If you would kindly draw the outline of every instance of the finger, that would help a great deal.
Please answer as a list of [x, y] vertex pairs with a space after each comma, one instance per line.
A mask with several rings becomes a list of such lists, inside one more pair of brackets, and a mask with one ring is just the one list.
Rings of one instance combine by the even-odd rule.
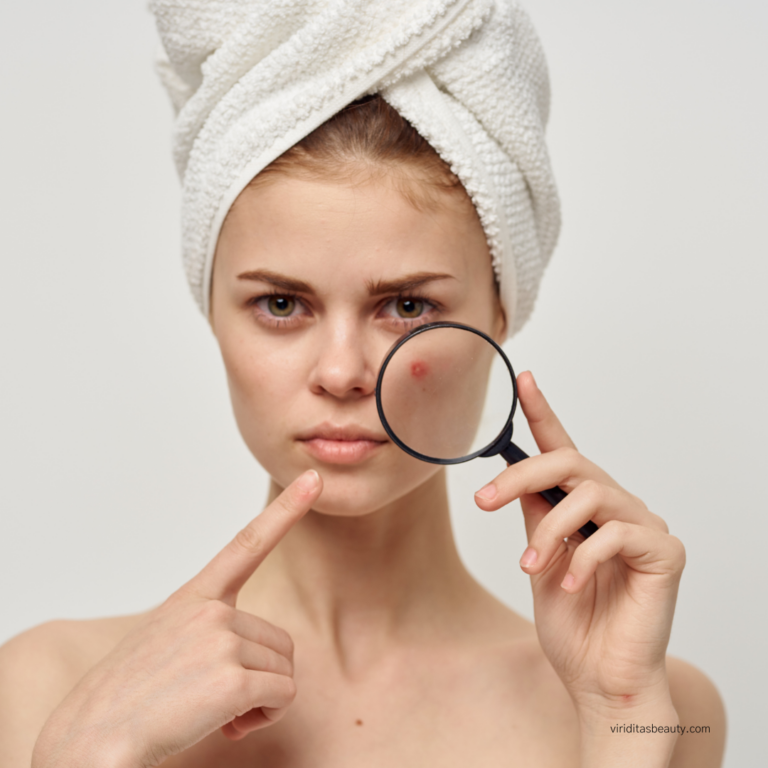
[[296, 687], [292, 676], [270, 672], [242, 669], [237, 670], [233, 678], [235, 684], [232, 700], [235, 710], [243, 714], [254, 708], [263, 707], [273, 709], [281, 709], [290, 705], [295, 697]]
[[544, 570], [566, 537], [571, 537], [590, 520], [600, 527], [612, 520], [616, 520], [650, 528], [666, 533], [665, 526], [661, 520], [650, 512], [640, 500], [624, 491], [590, 480], [585, 480], [542, 519], [529, 539], [529, 545], [521, 561], [521, 565], [528, 574], [536, 574]]
[[294, 699], [296, 694], [296, 689], [293, 678], [272, 673], [255, 673], [249, 672], [246, 687], [252, 689], [247, 692], [251, 701], [264, 701], [262, 705], [252, 708], [223, 726], [221, 730], [224, 736], [233, 741], [240, 740], [250, 732], [274, 723], [283, 716]]
[[294, 644], [292, 638], [286, 631], [257, 616], [244, 611], [237, 610], [235, 614], [234, 622], [232, 627], [236, 633], [247, 640], [268, 647], [288, 659], [293, 660]]
[[252, 701], [256, 702], [270, 720], [273, 712], [287, 708], [293, 701], [296, 695], [296, 686], [292, 677], [268, 672], [254, 672], [250, 671], [246, 673], [253, 688], [253, 696]]
[[525, 494], [536, 493], [557, 486], [569, 493], [585, 480], [590, 479], [619, 488], [610, 476], [571, 447], [565, 447], [525, 459], [504, 469], [494, 480], [475, 494], [475, 501], [483, 510], [492, 511], [498, 509]]
[[240, 649], [240, 661], [244, 668], [249, 670], [273, 673], [290, 677], [293, 675], [293, 664], [291, 660], [268, 647], [243, 639]]
[[278, 709], [266, 707], [257, 707], [242, 715], [237, 717], [232, 721], [221, 728], [222, 733], [229, 739], [233, 741], [237, 741], [243, 738], [251, 732], [275, 723], [283, 717], [288, 710], [288, 707], [283, 707]]
[[539, 450], [544, 453], [563, 447], [575, 448], [574, 444], [538, 387], [531, 371], [525, 371], [516, 378], [519, 401]]
[[[221, 728], [223, 735], [233, 741], [237, 741], [243, 738], [253, 731], [258, 730], [274, 723], [287, 711], [287, 707], [279, 710], [269, 710], [265, 707], [259, 707], [251, 710], [243, 715], [239, 716], [232, 721]], [[279, 717], [272, 717], [267, 714], [267, 710], [271, 713], [280, 712]]]
[[210, 599], [218, 599], [234, 607], [239, 590], [258, 566], [286, 533], [311, 507], [320, 494], [323, 485], [316, 470], [309, 470], [292, 483], [257, 517], [252, 521], [191, 580], [182, 589]]
[[275, 721], [267, 717], [262, 708], [259, 707], [251, 710], [223, 726], [221, 730], [224, 736], [233, 741], [237, 741], [243, 738], [251, 732], [271, 724]]
[[578, 592], [584, 587], [599, 565], [618, 555], [635, 571], [667, 578], [679, 578], [685, 564], [685, 549], [678, 538], [644, 526], [613, 520], [607, 523], [577, 547], [572, 557], [568, 571], [561, 585], [564, 590], [570, 593]]
[[526, 532], [527, 541], [530, 542], [536, 530], [546, 515], [550, 512], [552, 508], [550, 504], [538, 494], [524, 494], [520, 498]]

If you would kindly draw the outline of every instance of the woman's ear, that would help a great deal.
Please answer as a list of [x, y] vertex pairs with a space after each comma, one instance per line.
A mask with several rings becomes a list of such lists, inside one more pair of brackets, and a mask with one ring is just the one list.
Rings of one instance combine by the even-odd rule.
[[208, 312], [207, 319], [210, 329], [214, 336], [216, 336], [216, 331], [214, 323], [214, 308], [213, 295], [212, 274], [211, 281], [211, 285], [208, 304]]
[[496, 293], [497, 309], [494, 326], [493, 339], [500, 345], [504, 342], [507, 336], [507, 315], [498, 295]]
[[217, 336], [216, 332], [214, 306], [216, 302], [214, 302], [214, 294], [215, 268], [217, 264], [218, 246], [218, 242], [217, 245], [212, 262], [209, 285], [208, 306], [208, 312], [207, 319], [210, 329], [215, 337]]

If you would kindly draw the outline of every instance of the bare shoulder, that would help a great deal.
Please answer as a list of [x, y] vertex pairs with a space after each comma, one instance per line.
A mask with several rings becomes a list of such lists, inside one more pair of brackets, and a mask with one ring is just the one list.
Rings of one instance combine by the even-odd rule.
[[47, 622], [19, 634], [0, 647], [0, 764], [9, 768], [29, 765], [33, 747], [39, 733], [48, 717], [85, 673], [114, 647], [143, 615], [135, 615], [89, 620], [59, 620]]
[[718, 768], [722, 763], [726, 731], [726, 719], [724, 707], [720, 694], [714, 684], [701, 670], [682, 660], [672, 657], [667, 657], [667, 669], [672, 699], [679, 716], [680, 724], [686, 729], [678, 739], [671, 763], [669, 768]]

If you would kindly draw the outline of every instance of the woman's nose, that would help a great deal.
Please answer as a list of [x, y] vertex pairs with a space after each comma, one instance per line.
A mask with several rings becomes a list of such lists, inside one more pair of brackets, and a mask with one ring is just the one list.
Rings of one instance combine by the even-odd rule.
[[344, 323], [322, 331], [316, 341], [315, 362], [310, 374], [309, 381], [310, 389], [317, 394], [326, 393], [341, 399], [355, 399], [372, 394], [375, 390], [377, 370], [377, 361], [371, 360], [372, 345], [366, 341], [361, 331]]

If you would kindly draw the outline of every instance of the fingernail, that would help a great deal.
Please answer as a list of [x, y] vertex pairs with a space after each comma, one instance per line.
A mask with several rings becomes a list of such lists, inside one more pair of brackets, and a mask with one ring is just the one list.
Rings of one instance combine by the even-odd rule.
[[568, 572], [561, 583], [561, 587], [566, 590], [571, 588], [575, 582], [575, 577], [572, 573]]
[[476, 496], [485, 500], [492, 500], [498, 495], [498, 490], [494, 483], [490, 483], [479, 490], [475, 495]]
[[313, 468], [304, 473], [297, 481], [297, 487], [304, 492], [308, 492], [312, 491], [317, 487], [319, 480], [319, 475]]
[[538, 556], [536, 550], [529, 546], [524, 552], [521, 558], [520, 563], [521, 568], [528, 568], [534, 565], [536, 561]]

